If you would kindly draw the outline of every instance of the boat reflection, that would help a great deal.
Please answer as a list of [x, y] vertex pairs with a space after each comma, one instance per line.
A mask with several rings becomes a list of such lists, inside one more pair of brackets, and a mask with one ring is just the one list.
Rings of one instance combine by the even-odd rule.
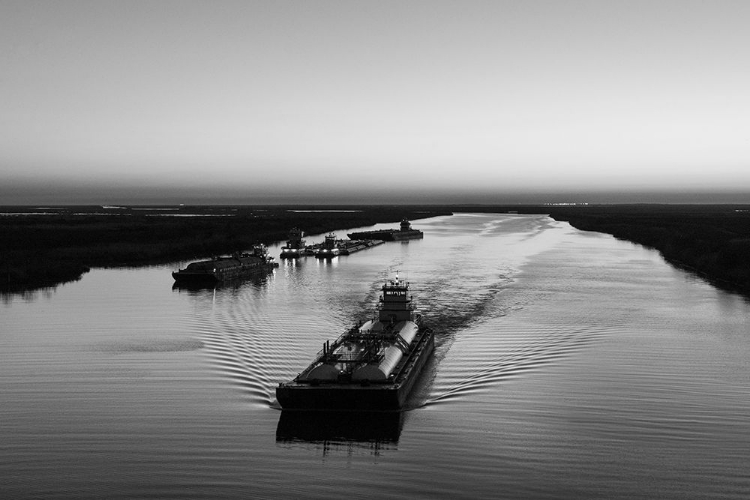
[[316, 411], [282, 410], [276, 433], [277, 442], [291, 442], [298, 441], [320, 443], [340, 442], [345, 443], [362, 443], [367, 445], [397, 443], [403, 426], [405, 412], [397, 411], [368, 412], [350, 411]]

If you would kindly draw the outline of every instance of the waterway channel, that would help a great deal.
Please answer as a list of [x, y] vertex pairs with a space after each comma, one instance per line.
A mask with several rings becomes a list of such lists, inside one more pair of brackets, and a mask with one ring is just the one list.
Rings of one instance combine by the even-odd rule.
[[[750, 302], [665, 263], [657, 252], [601, 234], [579, 231], [542, 215], [458, 214], [413, 222], [425, 239], [389, 243], [328, 261], [308, 257], [282, 263], [272, 274], [239, 283], [199, 290], [174, 288], [170, 272], [186, 263], [133, 269], [94, 269], [80, 280], [51, 290], [3, 297], [0, 312], [0, 487], [4, 498], [499, 498], [747, 498], [750, 494]], [[281, 411], [274, 397], [275, 386], [299, 373], [323, 344], [371, 313], [383, 282], [396, 274], [409, 281], [416, 303], [436, 333], [436, 350], [403, 413], [359, 416], [323, 414], [305, 417]], [[278, 257], [279, 244], [269, 250]]]

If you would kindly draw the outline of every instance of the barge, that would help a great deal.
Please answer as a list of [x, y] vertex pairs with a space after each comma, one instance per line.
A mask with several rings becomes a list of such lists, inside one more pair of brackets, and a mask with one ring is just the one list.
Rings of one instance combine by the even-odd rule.
[[413, 229], [407, 218], [402, 219], [399, 229], [386, 229], [367, 231], [356, 232], [348, 234], [349, 239], [374, 239], [386, 241], [397, 241], [415, 239], [422, 239], [424, 236], [422, 230]]
[[180, 284], [212, 284], [249, 277], [265, 271], [271, 270], [279, 265], [274, 258], [268, 255], [268, 251], [266, 245], [256, 245], [251, 253], [238, 253], [231, 256], [214, 258], [210, 260], [200, 261], [189, 264], [186, 268], [173, 272], [172, 275], [175, 281]]
[[384, 244], [384, 240], [337, 240], [335, 234], [331, 233], [325, 237], [325, 241], [318, 247], [314, 249], [314, 254], [317, 258], [330, 259], [339, 255], [348, 255], [377, 245]]
[[279, 384], [276, 390], [276, 397], [283, 409], [306, 410], [315, 409], [338, 410], [398, 410], [402, 408], [421, 371], [434, 350], [434, 338], [432, 330], [424, 325], [422, 316], [416, 312], [407, 281], [399, 280], [397, 276], [383, 285], [380, 300], [373, 317], [356, 325], [332, 342], [327, 341], [310, 365], [289, 382]]

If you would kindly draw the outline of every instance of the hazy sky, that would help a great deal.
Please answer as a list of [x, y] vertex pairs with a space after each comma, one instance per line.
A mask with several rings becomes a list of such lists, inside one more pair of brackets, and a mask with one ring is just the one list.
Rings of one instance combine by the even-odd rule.
[[635, 198], [653, 201], [750, 201], [750, 1], [374, 1], [14, 1], [0, 1], [0, 204], [29, 203], [227, 202], [428, 201], [561, 201], [605, 191], [617, 202]]

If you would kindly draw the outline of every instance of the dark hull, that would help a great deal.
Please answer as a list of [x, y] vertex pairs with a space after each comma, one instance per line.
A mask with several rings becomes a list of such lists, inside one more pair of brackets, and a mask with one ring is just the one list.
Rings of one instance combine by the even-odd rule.
[[305, 256], [309, 256], [314, 255], [316, 250], [321, 246], [319, 245], [312, 245], [298, 248], [292, 248], [284, 247], [281, 252], [280, 257], [284, 259], [293, 259]]
[[349, 243], [345, 244], [340, 253], [342, 255], [348, 255], [375, 246], [385, 243], [383, 240], [366, 240], [364, 241], [356, 241]]
[[204, 284], [208, 285], [217, 283], [220, 281], [218, 277], [212, 273], [193, 273], [181, 271], [172, 272], [173, 279], [178, 283], [191, 284]]
[[403, 425], [405, 415], [401, 412], [387, 412], [383, 411], [369, 412], [335, 411], [314, 410], [310, 411], [291, 411], [283, 410], [277, 426], [276, 437], [278, 442], [301, 441], [315, 442], [336, 440], [385, 443], [398, 441]]
[[410, 353], [403, 372], [394, 383], [373, 383], [369, 384], [349, 383], [302, 383], [294, 381], [276, 387], [276, 396], [282, 408], [303, 410], [314, 409], [343, 410], [398, 410], [402, 408], [420, 373], [434, 349], [434, 337], [432, 332], [427, 330]]
[[193, 272], [185, 270], [176, 271], [171, 274], [177, 283], [183, 284], [202, 284], [209, 285], [221, 282], [241, 279], [251, 277], [278, 267], [278, 262], [271, 264], [267, 264], [250, 267], [241, 267], [220, 269], [215, 272]]
[[280, 258], [285, 259], [295, 259], [307, 254], [305, 253], [305, 249], [282, 249], [280, 256]]
[[422, 239], [424, 236], [422, 231], [418, 230], [414, 230], [402, 231], [398, 229], [387, 229], [383, 230], [367, 231], [353, 233], [346, 235], [351, 239], [375, 239], [385, 241], [395, 241], [415, 239]]
[[321, 259], [332, 259], [342, 254], [338, 248], [334, 249], [328, 249], [327, 251], [321, 250], [317, 250], [314, 254], [316, 258]]
[[395, 241], [417, 239], [422, 239], [424, 236], [422, 231], [416, 230], [410, 231], [397, 231], [393, 233], [393, 240]]

